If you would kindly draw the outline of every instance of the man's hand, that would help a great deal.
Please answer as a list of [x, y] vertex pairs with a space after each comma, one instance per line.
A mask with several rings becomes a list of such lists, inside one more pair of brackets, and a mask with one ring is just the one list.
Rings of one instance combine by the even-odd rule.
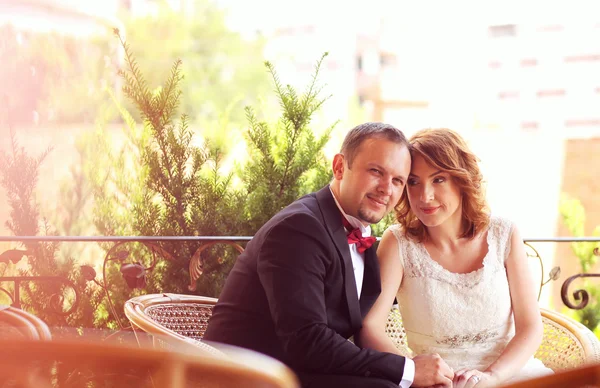
[[447, 387], [452, 387], [452, 381], [454, 377], [454, 374], [452, 370], [438, 354], [429, 354], [425, 355], [420, 355], [413, 358], [415, 365], [415, 374], [412, 386], [415, 387], [428, 387], [432, 386]]

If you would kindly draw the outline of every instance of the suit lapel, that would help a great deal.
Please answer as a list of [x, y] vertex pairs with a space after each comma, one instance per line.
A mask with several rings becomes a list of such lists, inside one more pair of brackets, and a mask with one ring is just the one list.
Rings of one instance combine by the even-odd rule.
[[343, 280], [350, 318], [351, 327], [358, 328], [362, 325], [362, 321], [353, 266], [347, 239], [346, 232], [342, 224], [342, 217], [340, 212], [331, 193], [329, 186], [326, 187], [317, 192], [316, 195], [321, 211], [324, 217], [326, 227], [342, 259], [342, 264], [344, 276]]
[[376, 251], [376, 244], [365, 251], [365, 263], [362, 289], [361, 293], [360, 304], [361, 316], [364, 318], [381, 292], [381, 286], [380, 273]]

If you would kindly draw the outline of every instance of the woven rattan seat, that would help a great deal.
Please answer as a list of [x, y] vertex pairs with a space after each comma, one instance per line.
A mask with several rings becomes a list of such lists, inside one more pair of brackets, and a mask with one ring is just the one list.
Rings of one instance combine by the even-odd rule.
[[200, 303], [166, 303], [164, 304], [154, 305], [147, 307], [145, 311], [148, 316], [155, 321], [165, 327], [175, 332], [187, 337], [197, 339], [202, 339], [212, 312], [213, 303], [207, 305]]
[[212, 313], [212, 310], [218, 299], [198, 296], [169, 294], [150, 294], [130, 299], [125, 306], [125, 313], [135, 327], [148, 332], [165, 329], [161, 334], [169, 334], [173, 332], [182, 336], [199, 340], [202, 339]]
[[549, 310], [541, 309], [543, 324], [544, 322], [544, 334], [543, 341], [535, 356], [540, 359], [549, 367], [555, 371], [573, 368], [588, 364], [594, 364], [600, 362], [600, 343], [597, 337], [586, 327], [582, 324], [566, 316]]
[[150, 294], [133, 298], [127, 301], [124, 306], [125, 314], [130, 321], [140, 343], [144, 341], [140, 338], [139, 331], [150, 334], [155, 347], [167, 347], [171, 344], [177, 344], [181, 346], [187, 346], [191, 344], [206, 352], [216, 356], [223, 355], [217, 349], [201, 341], [212, 313], [212, 309], [216, 303], [217, 299], [190, 295], [166, 294]]

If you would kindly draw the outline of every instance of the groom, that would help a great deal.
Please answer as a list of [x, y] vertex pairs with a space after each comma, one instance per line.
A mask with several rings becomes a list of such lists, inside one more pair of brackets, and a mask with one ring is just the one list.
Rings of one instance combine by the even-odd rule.
[[449, 367], [436, 355], [419, 356], [412, 360], [397, 355], [359, 348], [347, 339], [360, 330], [362, 320], [380, 293], [379, 267], [369, 225], [380, 221], [398, 202], [409, 174], [411, 162], [407, 140], [400, 130], [384, 123], [365, 123], [354, 128], [347, 134], [340, 153], [333, 160], [333, 181], [329, 186], [296, 201], [278, 213], [260, 229], [237, 260], [229, 275], [214, 311], [204, 338], [208, 340], [232, 344], [265, 353], [289, 365], [298, 375], [304, 387], [396, 387], [449, 385], [453, 376]]

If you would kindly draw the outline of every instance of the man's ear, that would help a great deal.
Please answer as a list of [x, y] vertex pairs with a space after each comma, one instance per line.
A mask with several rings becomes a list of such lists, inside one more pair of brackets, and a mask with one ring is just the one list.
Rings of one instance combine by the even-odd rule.
[[345, 159], [343, 154], [338, 153], [334, 156], [332, 164], [332, 167], [334, 179], [340, 180], [343, 176], [345, 169]]

